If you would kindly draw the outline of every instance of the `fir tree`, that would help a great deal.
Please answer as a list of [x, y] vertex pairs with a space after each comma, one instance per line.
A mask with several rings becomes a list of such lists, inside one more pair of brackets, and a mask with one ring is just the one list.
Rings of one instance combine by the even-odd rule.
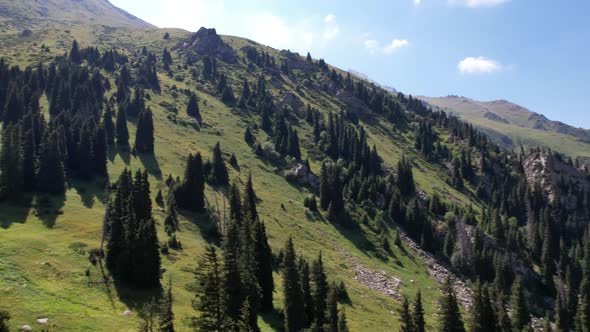
[[521, 332], [525, 327], [529, 327], [531, 322], [530, 315], [527, 306], [526, 301], [522, 287], [522, 283], [520, 278], [515, 281], [512, 290], [511, 301], [511, 320], [514, 328]]
[[151, 110], [148, 108], [140, 114], [137, 124], [136, 137], [135, 141], [134, 150], [140, 153], [154, 153], [154, 129], [153, 118]]
[[172, 287], [172, 283], [169, 281], [168, 287], [166, 293], [164, 297], [161, 301], [161, 313], [159, 318], [158, 327], [159, 332], [175, 332], [174, 324], [173, 301]]
[[194, 319], [195, 326], [200, 330], [205, 331], [214, 331], [218, 332], [225, 331], [225, 327], [224, 304], [222, 286], [222, 271], [215, 247], [211, 246], [207, 246], [200, 260], [197, 268], [195, 274], [197, 289], [193, 303], [193, 307], [201, 314]]
[[123, 148], [129, 147], [129, 135], [127, 127], [127, 116], [126, 112], [123, 108], [119, 108], [117, 115], [116, 122], [116, 139], [117, 145]]
[[325, 330], [327, 332], [338, 332], [338, 291], [337, 286], [334, 282], [330, 288], [330, 290], [327, 299], [327, 322]]
[[229, 183], [229, 177], [228, 173], [227, 168], [223, 159], [222, 153], [219, 141], [215, 146], [213, 150], [212, 171], [212, 181], [215, 185], [220, 186], [227, 186]]
[[443, 295], [440, 301], [441, 313], [440, 311], [439, 318], [440, 328], [438, 329], [442, 332], [465, 332], [464, 326], [459, 309], [457, 300], [452, 284], [450, 277], [448, 277], [443, 287]]
[[57, 133], [47, 133], [40, 147], [39, 157], [37, 171], [37, 187], [40, 192], [54, 194], [63, 194], [65, 191], [65, 172], [58, 140]]
[[327, 306], [326, 301], [328, 294], [329, 290], [329, 286], [323, 264], [321, 251], [317, 259], [312, 264], [312, 270], [311, 277], [313, 286], [313, 290], [312, 294], [314, 305], [315, 313], [316, 311], [314, 325], [321, 328], [325, 324], [326, 320], [326, 316], [325, 315]]
[[189, 116], [194, 118], [197, 120], [199, 124], [202, 124], [202, 119], [199, 108], [198, 101], [196, 94], [195, 95], [194, 93], [190, 95], [189, 101], [187, 105], [187, 109], [186, 111]]
[[412, 319], [414, 330], [416, 332], [425, 332], [424, 307], [423, 309], [422, 302], [421, 294], [420, 290], [418, 290], [416, 296], [414, 304], [413, 303]]
[[103, 115], [103, 124], [105, 132], [106, 140], [108, 145], [113, 145], [115, 142], [115, 125], [113, 122], [113, 117], [112, 110], [109, 104], [108, 103], [105, 111]]
[[305, 306], [303, 302], [303, 297], [299, 273], [297, 268], [295, 251], [292, 240], [290, 237], [285, 246], [285, 254], [283, 262], [283, 274], [284, 296], [285, 320], [285, 332], [295, 332], [300, 331], [304, 328], [305, 318]]
[[402, 301], [402, 305], [400, 310], [399, 311], [399, 319], [400, 325], [399, 332], [413, 332], [414, 330], [413, 322], [412, 317], [410, 311], [410, 307], [408, 299], [405, 296]]

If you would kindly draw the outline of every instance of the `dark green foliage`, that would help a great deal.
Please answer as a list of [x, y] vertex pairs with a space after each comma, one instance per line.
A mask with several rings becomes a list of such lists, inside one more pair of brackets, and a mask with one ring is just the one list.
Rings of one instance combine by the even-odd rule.
[[40, 146], [39, 159], [37, 171], [37, 187], [40, 192], [54, 194], [63, 194], [65, 191], [65, 170], [62, 158], [62, 152], [60, 149], [57, 133], [47, 133], [44, 137], [43, 141]]
[[416, 296], [415, 301], [413, 304], [412, 319], [414, 330], [416, 332], [425, 332], [424, 307], [423, 309], [422, 303], [422, 299], [420, 290], [418, 290]]
[[98, 126], [94, 134], [92, 145], [93, 158], [94, 170], [98, 176], [107, 176], [107, 143], [104, 125], [103, 123], [102, 125]]
[[222, 284], [223, 277], [222, 271], [216, 250], [213, 246], [207, 246], [204, 253], [201, 258], [195, 273], [195, 277], [197, 289], [193, 303], [193, 307], [201, 314], [193, 320], [196, 328], [203, 331], [215, 331], [220, 332], [225, 330], [224, 294]]
[[341, 332], [349, 332], [347, 320], [345, 311], [346, 310], [342, 309], [339, 316], [338, 327], [338, 331]]
[[272, 251], [268, 243], [265, 225], [261, 222], [255, 222], [254, 239], [254, 257], [257, 266], [256, 271], [257, 271], [256, 275], [261, 292], [261, 300], [260, 302], [262, 310], [269, 311], [273, 309], [273, 299], [274, 283], [273, 278]]
[[[292, 239], [290, 237], [287, 242], [284, 250], [285, 254], [283, 261], [283, 274], [284, 296], [285, 320], [285, 332], [295, 332], [300, 331], [304, 328], [305, 318], [305, 307], [298, 268], [297, 267], [295, 250]], [[319, 312], [320, 308], [316, 307], [316, 311]], [[325, 303], [323, 309], [325, 310]], [[325, 302], [325, 296], [323, 300]]]
[[139, 114], [139, 118], [137, 124], [136, 136], [135, 141], [134, 150], [139, 153], [154, 153], [154, 131], [153, 116], [151, 111], [148, 107], [146, 110]]
[[227, 186], [229, 183], [229, 177], [227, 168], [223, 159], [221, 148], [219, 141], [215, 146], [213, 150], [212, 171], [212, 184], [219, 186]]
[[78, 64], [79, 64], [83, 61], [82, 60], [79, 49], [78, 43], [75, 39], [72, 44], [71, 50], [69, 56], [70, 54], [70, 59], [73, 63]]
[[198, 100], [196, 94], [192, 93], [190, 96], [186, 111], [189, 116], [194, 118], [199, 122], [197, 123], [202, 124], [202, 119], [199, 108]]
[[326, 323], [326, 313], [327, 305], [326, 300], [328, 296], [329, 286], [324, 268], [321, 251], [317, 259], [312, 263], [311, 278], [313, 287], [312, 288], [312, 294], [314, 309], [316, 313], [314, 319], [314, 325], [321, 327]]
[[151, 215], [151, 202], [147, 172], [142, 173], [137, 171], [134, 180], [130, 171], [124, 170], [118, 181], [114, 200], [110, 200], [107, 212], [108, 238], [106, 259], [107, 267], [116, 281], [133, 285], [139, 288], [151, 288], [160, 286], [160, 266], [159, 245], [155, 223]]
[[115, 142], [115, 125], [113, 122], [113, 117], [112, 110], [109, 104], [107, 104], [107, 107], [103, 115], [103, 125], [104, 127], [106, 140], [108, 145], [113, 145]]
[[450, 277], [448, 277], [443, 287], [443, 295], [440, 301], [440, 306], [441, 310], [439, 316], [439, 330], [442, 332], [465, 332], [464, 324], [461, 317], [457, 300]]
[[161, 313], [160, 314], [157, 331], [160, 332], [175, 332], [174, 324], [173, 301], [172, 287], [172, 283], [170, 281], [167, 287], [166, 293], [161, 301], [160, 306]]
[[250, 146], [251, 146], [255, 143], [256, 139], [252, 133], [250, 127], [247, 127], [244, 135], [244, 139], [246, 143]]
[[405, 158], [403, 155], [401, 159], [398, 163], [397, 168], [397, 184], [399, 189], [402, 196], [406, 197], [411, 196], [415, 194], [415, 186], [412, 169], [412, 165], [410, 161]]
[[127, 116], [126, 112], [123, 108], [119, 108], [117, 115], [116, 122], [116, 141], [117, 145], [123, 148], [129, 147], [129, 133], [127, 127]]
[[520, 278], [515, 281], [512, 289], [512, 293], [510, 302], [511, 306], [511, 320], [514, 328], [520, 331], [526, 327], [530, 327], [531, 320], [526, 301], [522, 287], [522, 283]]
[[473, 305], [471, 309], [471, 325], [470, 332], [493, 332], [498, 330], [499, 328], [495, 311], [490, 298], [488, 287], [479, 285], [479, 283], [475, 285], [473, 292]]
[[205, 196], [204, 192], [205, 186], [205, 179], [202, 159], [200, 153], [197, 153], [194, 157], [191, 153], [188, 157], [183, 181], [180, 188], [176, 192], [176, 202], [180, 208], [202, 213], [205, 209]]
[[400, 323], [400, 327], [399, 332], [413, 332], [414, 330], [413, 322], [412, 317], [410, 311], [410, 305], [408, 300], [405, 296], [402, 301], [402, 305], [399, 311], [399, 317], [398, 319]]

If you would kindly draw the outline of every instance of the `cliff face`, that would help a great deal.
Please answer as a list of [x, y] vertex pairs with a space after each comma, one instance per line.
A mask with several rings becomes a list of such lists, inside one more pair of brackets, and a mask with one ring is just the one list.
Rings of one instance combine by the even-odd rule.
[[590, 189], [589, 175], [586, 169], [579, 169], [554, 154], [547, 152], [536, 152], [528, 156], [523, 162], [524, 169], [529, 185], [533, 186], [538, 183], [548, 198], [551, 203], [555, 203], [558, 196], [560, 199], [560, 203], [569, 210], [575, 210], [578, 205], [578, 200], [585, 196], [580, 194]]

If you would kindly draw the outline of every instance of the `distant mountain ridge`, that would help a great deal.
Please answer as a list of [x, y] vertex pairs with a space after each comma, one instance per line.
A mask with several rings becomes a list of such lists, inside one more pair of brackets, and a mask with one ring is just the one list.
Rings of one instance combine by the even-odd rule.
[[497, 100], [485, 102], [476, 100], [461, 96], [450, 95], [445, 97], [429, 97], [419, 96], [418, 98], [432, 106], [454, 114], [468, 121], [481, 128], [493, 137], [502, 137], [502, 143], [508, 147], [513, 148], [520, 144], [529, 147], [538, 145], [548, 147], [558, 151], [562, 150], [564, 141], [572, 141], [585, 146], [588, 150], [583, 149], [576, 155], [574, 148], [568, 154], [578, 156], [586, 156], [590, 150], [590, 130], [574, 127], [558, 121], [554, 121], [541, 114], [532, 111], [526, 108], [506, 100]]
[[20, 0], [16, 1], [10, 0], [0, 0], [0, 26], [6, 26], [17, 29], [33, 29], [42, 27], [46, 27], [48, 23], [53, 23], [77, 25], [82, 24], [97, 24], [115, 27], [142, 28], [156, 28], [151, 24], [146, 22], [113, 5], [107, 0]]

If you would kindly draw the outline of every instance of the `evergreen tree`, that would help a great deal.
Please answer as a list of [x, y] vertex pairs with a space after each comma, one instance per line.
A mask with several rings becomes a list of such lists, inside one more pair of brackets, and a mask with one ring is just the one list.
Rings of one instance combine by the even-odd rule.
[[334, 282], [330, 288], [330, 290], [327, 299], [327, 322], [325, 330], [327, 332], [338, 332], [338, 291], [337, 286]]
[[305, 306], [303, 302], [303, 297], [299, 273], [296, 262], [296, 256], [292, 238], [289, 238], [285, 247], [285, 254], [283, 262], [283, 275], [285, 319], [285, 332], [295, 332], [300, 331], [304, 328], [305, 318]]
[[46, 133], [40, 148], [37, 172], [37, 187], [40, 192], [54, 194], [63, 194], [65, 191], [65, 171], [62, 159], [62, 152], [60, 151], [57, 133]]
[[329, 286], [323, 264], [322, 254], [320, 252], [317, 259], [312, 264], [312, 270], [311, 277], [313, 286], [313, 290], [312, 294], [314, 305], [315, 313], [316, 311], [314, 325], [321, 329], [326, 322], [326, 314], [325, 316], [327, 305], [326, 301], [328, 294], [329, 290]]
[[413, 332], [414, 330], [413, 322], [412, 317], [410, 311], [410, 307], [408, 299], [405, 296], [402, 301], [402, 306], [400, 310], [399, 311], [399, 317], [400, 327], [399, 332]]
[[303, 298], [305, 310], [305, 322], [304, 327], [306, 328], [310, 327], [313, 322], [315, 318], [315, 313], [310, 280], [310, 268], [308, 262], [302, 257], [300, 257], [299, 262], [299, 272], [301, 280]]
[[250, 127], [248, 126], [246, 129], [244, 136], [244, 139], [246, 143], [250, 146], [252, 146], [255, 142], [256, 140], [254, 136], [251, 131]]
[[115, 142], [115, 125], [113, 122], [113, 117], [112, 110], [109, 104], [107, 104], [107, 107], [103, 115], [103, 124], [105, 132], [106, 140], [108, 145], [113, 145]]
[[422, 305], [421, 294], [420, 290], [418, 290], [416, 296], [415, 301], [413, 305], [413, 309], [412, 314], [413, 315], [412, 319], [414, 330], [416, 332], [425, 332], [425, 330], [424, 309]]
[[465, 332], [464, 325], [461, 316], [456, 296], [452, 286], [452, 282], [449, 276], [443, 286], [443, 295], [440, 301], [441, 313], [440, 311], [439, 318], [440, 328], [438, 329], [442, 332]]
[[134, 150], [140, 153], [154, 153], [154, 129], [153, 118], [151, 110], [148, 108], [140, 114], [137, 124], [136, 136]]
[[338, 324], [338, 331], [341, 332], [349, 332], [347, 320], [345, 311], [343, 308], [340, 313]]
[[123, 148], [129, 147], [129, 135], [127, 127], [127, 116], [126, 112], [123, 108], [119, 108], [117, 115], [116, 122], [116, 141], [117, 145]]
[[9, 332], [10, 330], [9, 331], [8, 321], [9, 321], [11, 317], [8, 311], [2, 310], [0, 310], [0, 332]]
[[511, 301], [511, 320], [514, 328], [521, 332], [525, 327], [530, 327], [531, 320], [529, 312], [527, 306], [526, 301], [522, 287], [522, 282], [519, 277], [514, 283], [512, 290]]
[[104, 124], [100, 124], [95, 131], [92, 145], [94, 170], [98, 176], [107, 176], [107, 144], [105, 131]]
[[205, 182], [203, 164], [200, 153], [197, 153], [193, 158], [193, 154], [189, 154], [185, 170], [184, 179], [181, 188], [177, 193], [177, 197], [176, 197], [179, 207], [197, 212], [203, 212], [205, 209]]
[[491, 303], [487, 287], [481, 286], [478, 282], [473, 289], [473, 305], [471, 309], [471, 325], [470, 332], [492, 332], [497, 331], [498, 327], [495, 315], [494, 309]]
[[226, 165], [223, 159], [222, 153], [219, 141], [215, 146], [213, 150], [212, 171], [212, 181], [215, 185], [220, 186], [227, 186], [229, 183], [229, 177]]
[[190, 97], [187, 105], [187, 109], [186, 111], [189, 116], [194, 118], [199, 122], [197, 123], [202, 124], [202, 119], [199, 108], [198, 101], [196, 94], [192, 93]]
[[170, 281], [165, 295], [161, 302], [161, 313], [159, 318], [158, 329], [159, 332], [175, 332], [174, 324], [173, 301], [172, 287], [172, 283]]
[[268, 243], [265, 226], [262, 222], [255, 222], [254, 239], [254, 256], [256, 264], [256, 275], [261, 292], [261, 309], [265, 311], [270, 311], [273, 307], [273, 295], [274, 289], [273, 272], [273, 268], [272, 264], [273, 260], [272, 251]]
[[82, 61], [81, 55], [80, 54], [78, 42], [75, 39], [72, 44], [72, 47], [70, 53], [70, 59], [73, 63], [78, 64], [80, 64]]
[[194, 319], [195, 326], [200, 330], [221, 332], [226, 330], [224, 312], [224, 303], [222, 287], [222, 271], [215, 247], [211, 246], [207, 246], [200, 260], [197, 268], [195, 274], [197, 289], [193, 303], [193, 307], [201, 314]]
[[244, 213], [244, 217], [251, 221], [259, 220], [259, 216], [257, 210], [256, 202], [257, 198], [253, 186], [252, 177], [250, 173], [245, 187], [245, 194], [244, 201], [242, 205]]

